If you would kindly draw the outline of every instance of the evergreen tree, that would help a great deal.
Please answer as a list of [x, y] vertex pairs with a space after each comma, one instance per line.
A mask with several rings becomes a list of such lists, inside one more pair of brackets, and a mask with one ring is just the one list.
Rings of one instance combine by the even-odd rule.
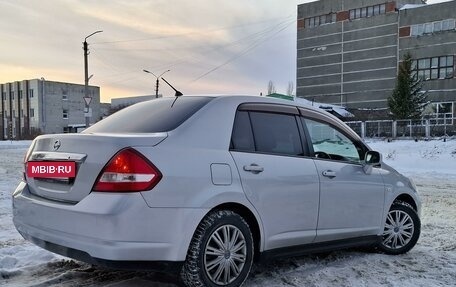
[[412, 66], [413, 60], [409, 52], [404, 55], [403, 61], [399, 65], [399, 70], [396, 82], [396, 85], [391, 95], [388, 99], [388, 105], [394, 118], [397, 119], [417, 119], [421, 117], [424, 108], [426, 104], [427, 97], [426, 92], [422, 91], [422, 80], [416, 75], [418, 74], [412, 72]]

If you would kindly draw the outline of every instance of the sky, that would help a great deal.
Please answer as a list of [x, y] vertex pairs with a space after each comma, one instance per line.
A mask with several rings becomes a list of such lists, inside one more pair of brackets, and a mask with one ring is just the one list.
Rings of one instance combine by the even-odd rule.
[[[100, 86], [101, 102], [109, 102], [113, 98], [155, 94], [155, 77], [142, 71], [147, 69], [157, 76], [168, 70], [163, 76], [170, 83], [185, 94], [254, 94], [266, 93], [269, 80], [273, 81], [278, 93], [286, 93], [289, 82], [296, 82], [296, 12], [298, 4], [310, 2], [314, 0], [195, 0], [191, 1], [179, 0], [96, 0], [0, 0], [0, 84], [27, 79], [45, 78], [46, 80], [84, 84], [84, 59], [82, 45], [84, 38], [98, 30], [104, 31], [88, 38], [90, 54], [88, 59], [89, 65], [90, 85]], [[175, 93], [164, 83], [160, 82], [159, 92], [165, 96], [171, 96]], [[428, 3], [442, 2], [445, 0], [429, 0]]]

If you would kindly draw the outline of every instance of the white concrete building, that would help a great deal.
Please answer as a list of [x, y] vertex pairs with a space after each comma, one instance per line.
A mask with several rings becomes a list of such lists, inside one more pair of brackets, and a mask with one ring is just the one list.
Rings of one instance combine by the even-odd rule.
[[[0, 85], [1, 104], [0, 109], [0, 139], [30, 139], [40, 134], [75, 132], [79, 129], [85, 126], [85, 116], [84, 85], [78, 84], [49, 81], [42, 78], [37, 79], [17, 81]], [[88, 96], [92, 98], [90, 104], [90, 123], [96, 123], [100, 118], [100, 88], [95, 86], [89, 86]]]

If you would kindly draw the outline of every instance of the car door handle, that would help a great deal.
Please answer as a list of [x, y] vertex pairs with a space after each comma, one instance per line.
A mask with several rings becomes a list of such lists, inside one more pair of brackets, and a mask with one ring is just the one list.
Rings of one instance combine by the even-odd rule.
[[264, 168], [259, 166], [256, 164], [249, 164], [251, 165], [246, 165], [243, 167], [244, 171], [253, 172], [251, 173], [257, 174], [264, 171]]
[[331, 170], [326, 170], [322, 172], [322, 175], [326, 177], [332, 178], [336, 177], [336, 172], [335, 172]]

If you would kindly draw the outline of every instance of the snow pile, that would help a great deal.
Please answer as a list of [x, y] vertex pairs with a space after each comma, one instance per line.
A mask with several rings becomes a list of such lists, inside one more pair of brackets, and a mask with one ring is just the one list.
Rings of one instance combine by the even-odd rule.
[[373, 149], [382, 152], [384, 161], [400, 172], [412, 177], [426, 177], [433, 176], [446, 178], [449, 177], [456, 179], [456, 141], [452, 140], [445, 142], [441, 140], [417, 141], [397, 141], [390, 143], [386, 141], [367, 141], [368, 145]]
[[[372, 141], [368, 143], [373, 149], [381, 152], [386, 162], [401, 172], [413, 178], [419, 189], [423, 203], [422, 222], [422, 233], [417, 245], [411, 252], [398, 256], [389, 256], [355, 249], [274, 261], [266, 265], [256, 265], [244, 286], [396, 286], [407, 287], [424, 286], [456, 286], [456, 139], [447, 142], [439, 141], [397, 141], [389, 143], [385, 141]], [[128, 286], [178, 286], [176, 278], [158, 273], [109, 270], [66, 259], [43, 250], [25, 241], [16, 231], [11, 220], [11, 194], [21, 178], [23, 169], [22, 159], [30, 142], [0, 142], [0, 286], [107, 286], [111, 287]]]

